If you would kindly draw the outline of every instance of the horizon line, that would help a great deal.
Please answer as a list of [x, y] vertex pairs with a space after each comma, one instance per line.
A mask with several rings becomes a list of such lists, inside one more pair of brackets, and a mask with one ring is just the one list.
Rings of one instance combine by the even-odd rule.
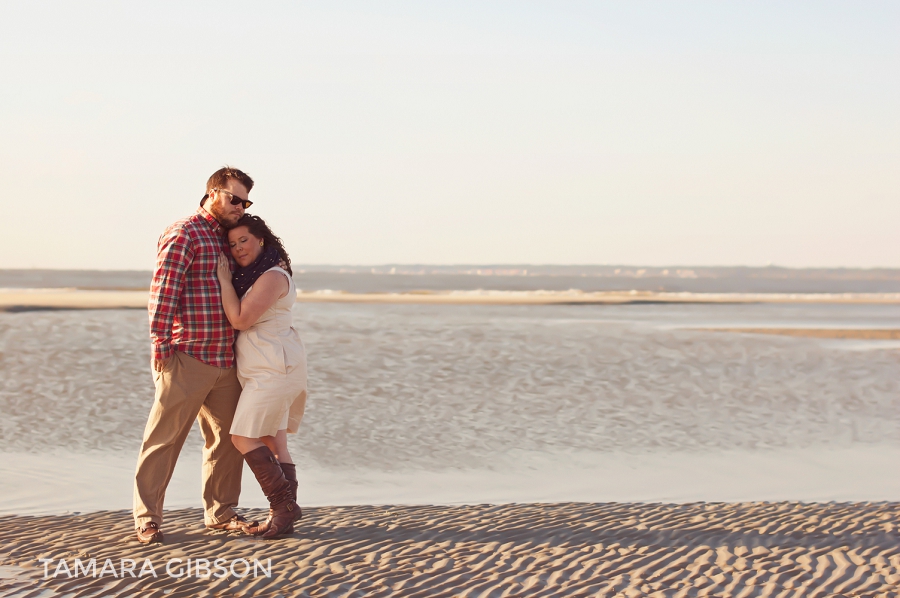
[[[291, 263], [292, 269], [325, 268], [345, 268], [368, 269], [393, 268], [429, 268], [446, 269], [451, 268], [484, 269], [511, 268], [517, 269], [538, 268], [620, 268], [654, 270], [683, 269], [711, 269], [792, 270], [796, 271], [805, 270], [817, 270], [900, 271], [900, 266], [785, 266], [771, 263], [764, 265], [748, 265], [744, 264], [732, 265], [721, 264], [717, 265], [688, 265], [684, 264], [664, 265], [629, 264], [613, 264], [533, 263], [459, 263], [445, 264], [423, 263], [389, 263], [375, 264], [333, 263]], [[0, 269], [0, 271], [51, 271], [60, 272], [64, 271], [87, 272], [143, 272], [152, 271], [152, 268], [102, 268], [80, 267], [70, 268], [50, 267], [10, 267]]]

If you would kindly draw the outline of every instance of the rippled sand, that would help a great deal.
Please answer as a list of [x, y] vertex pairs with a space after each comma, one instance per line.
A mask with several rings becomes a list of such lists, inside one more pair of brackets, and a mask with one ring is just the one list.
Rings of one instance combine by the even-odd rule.
[[[307, 515], [294, 537], [273, 543], [205, 531], [199, 509], [166, 512], [167, 545], [141, 548], [132, 537], [130, 513], [119, 510], [67, 516], [0, 516], [0, 596], [185, 596], [208, 595], [317, 596], [702, 596], [895, 596], [900, 582], [900, 503], [830, 503], [632, 504], [669, 478], [704, 499], [734, 492], [763, 492], [752, 474], [779, 470], [797, 484], [770, 488], [797, 498], [809, 480], [831, 479], [847, 493], [894, 494], [897, 486], [872, 484], [893, 479], [900, 440], [900, 350], [878, 341], [725, 333], [704, 328], [762, 329], [821, 328], [868, 330], [900, 328], [900, 317], [893, 306], [665, 305], [619, 306], [470, 306], [299, 304], [294, 317], [309, 352], [311, 393], [307, 416], [291, 447], [301, 466]], [[3, 494], [58, 513], [85, 494], [86, 504], [130, 491], [127, 481], [152, 399], [146, 313], [141, 310], [0, 312], [0, 450]], [[333, 483], [355, 502], [466, 502], [485, 493], [502, 501], [538, 500], [587, 488], [595, 481], [620, 503], [322, 507], [327, 497], [314, 500], [316, 484]], [[153, 559], [160, 578], [42, 579], [41, 559]], [[273, 578], [173, 579], [164, 574], [166, 558], [273, 559]], [[196, 479], [171, 490], [173, 503], [196, 495]], [[200, 438], [191, 436], [181, 466], [195, 467]], [[358, 481], [381, 480], [376, 493]], [[263, 504], [245, 492], [246, 504]]]
[[[204, 530], [199, 509], [170, 512], [165, 526], [166, 544], [142, 547], [133, 539], [129, 512], [105, 512], [80, 517], [0, 517], [0, 535], [5, 541], [0, 559], [0, 596], [192, 596], [209, 595], [282, 596], [435, 596], [719, 596], [723, 597], [812, 596], [894, 597], [900, 584], [900, 503], [815, 505], [794, 503], [692, 504], [567, 504], [442, 507], [381, 506], [307, 509], [298, 531], [289, 538], [269, 542]], [[271, 560], [271, 578], [258, 571], [256, 577], [170, 577], [164, 572], [167, 561], [179, 558], [170, 571], [183, 573], [186, 559]], [[127, 577], [68, 578], [63, 572], [53, 578], [61, 559], [74, 570], [74, 559], [96, 559], [99, 569], [106, 560], [135, 559], [138, 573], [145, 558], [149, 559], [159, 577]], [[50, 559], [47, 579], [39, 559]], [[242, 563], [234, 571], [244, 573]]]

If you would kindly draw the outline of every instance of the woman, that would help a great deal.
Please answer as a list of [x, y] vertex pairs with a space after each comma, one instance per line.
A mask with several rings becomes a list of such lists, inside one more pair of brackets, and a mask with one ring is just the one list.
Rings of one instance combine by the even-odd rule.
[[245, 214], [227, 234], [231, 253], [238, 266], [233, 275], [226, 255], [220, 255], [217, 272], [221, 288], [223, 308], [231, 325], [240, 332], [235, 345], [238, 378], [243, 388], [230, 431], [234, 445], [242, 454], [270, 503], [269, 517], [263, 524], [250, 528], [250, 533], [270, 539], [293, 531], [293, 525], [302, 515], [296, 503], [297, 480], [295, 466], [288, 451], [286, 434], [296, 432], [303, 415], [307, 393], [307, 377], [305, 351], [299, 336], [292, 326], [292, 309], [296, 296], [289, 258], [280, 240], [258, 216]]

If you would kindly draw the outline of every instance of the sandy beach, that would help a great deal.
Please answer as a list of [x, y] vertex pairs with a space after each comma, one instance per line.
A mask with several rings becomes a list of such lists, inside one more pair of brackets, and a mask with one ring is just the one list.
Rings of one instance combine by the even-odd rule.
[[[40, 309], [0, 314], [0, 596], [694, 596], [896, 596], [900, 505], [897, 340], [872, 334], [900, 329], [895, 305], [862, 303], [674, 303], [579, 305], [446, 305], [302, 302], [294, 307], [294, 321], [309, 351], [311, 400], [300, 433], [289, 440], [303, 486], [299, 499], [308, 515], [294, 537], [275, 543], [208, 532], [200, 526], [197, 472], [202, 441], [196, 431], [190, 434], [167, 494], [166, 545], [146, 548], [133, 541], [128, 509], [136, 450], [154, 391], [148, 365], [146, 312], [141, 309]], [[271, 577], [170, 578], [164, 567], [175, 558], [243, 563], [271, 561]], [[110, 577], [123, 559], [152, 563], [158, 577]], [[77, 559], [111, 569], [105, 576], [69, 578]], [[241, 504], [257, 510], [266, 504], [248, 473]], [[756, 333], [762, 331], [825, 330], [833, 336]]]
[[488, 2], [0, 2], [0, 137], [4, 222], [0, 256], [0, 598], [900, 598], [900, 82], [900, 1]]
[[[581, 503], [448, 506], [374, 506], [309, 508], [298, 530], [288, 538], [270, 541], [204, 530], [199, 510], [189, 509], [167, 512], [165, 544], [143, 547], [134, 540], [128, 511], [52, 517], [1, 517], [0, 596], [326, 596], [330, 597], [383, 596], [710, 596], [733, 597], [778, 596], [896, 596], [900, 583], [900, 503], [784, 503], [600, 504]], [[93, 558], [98, 576], [80, 573]], [[74, 578], [75, 558], [80, 560], [79, 576]], [[188, 558], [193, 567], [187, 575]]]

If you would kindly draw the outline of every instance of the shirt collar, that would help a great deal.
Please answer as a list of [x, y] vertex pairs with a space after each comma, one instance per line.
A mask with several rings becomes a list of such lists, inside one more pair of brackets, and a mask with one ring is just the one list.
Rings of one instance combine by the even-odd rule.
[[197, 212], [206, 222], [215, 233], [220, 234], [224, 233], [224, 229], [218, 221], [207, 211], [203, 207], [199, 207]]

